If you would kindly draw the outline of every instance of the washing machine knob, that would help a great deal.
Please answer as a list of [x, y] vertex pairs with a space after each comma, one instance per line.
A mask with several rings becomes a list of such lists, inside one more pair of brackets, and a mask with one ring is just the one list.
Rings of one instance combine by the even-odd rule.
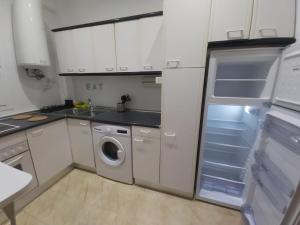
[[107, 128], [106, 132], [108, 133], [106, 134], [111, 134], [112, 133], [112, 129], [111, 128]]

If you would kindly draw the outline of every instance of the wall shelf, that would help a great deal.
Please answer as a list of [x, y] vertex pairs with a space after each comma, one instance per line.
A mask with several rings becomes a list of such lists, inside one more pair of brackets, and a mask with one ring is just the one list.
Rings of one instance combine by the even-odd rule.
[[58, 75], [61, 76], [71, 76], [73, 77], [78, 76], [82, 77], [91, 76], [160, 76], [162, 75], [162, 71], [142, 71], [138, 72], [123, 72], [105, 73], [62, 73]]

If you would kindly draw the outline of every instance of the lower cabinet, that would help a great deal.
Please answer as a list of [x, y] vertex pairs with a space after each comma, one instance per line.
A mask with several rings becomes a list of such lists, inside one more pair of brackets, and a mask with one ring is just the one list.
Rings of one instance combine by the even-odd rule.
[[38, 180], [40, 185], [44, 184], [56, 175], [72, 164], [72, 158], [67, 126], [66, 119], [58, 121], [34, 128], [26, 131], [26, 133], [36, 172]]
[[159, 184], [160, 157], [160, 130], [158, 129], [142, 127], [133, 127], [132, 139], [133, 155], [133, 175], [136, 180], [136, 183], [142, 182], [157, 185]]
[[72, 152], [73, 158], [73, 162], [80, 165], [91, 168], [95, 168], [95, 163], [93, 149], [92, 135], [90, 123], [89, 121], [74, 119], [68, 119], [68, 126]]

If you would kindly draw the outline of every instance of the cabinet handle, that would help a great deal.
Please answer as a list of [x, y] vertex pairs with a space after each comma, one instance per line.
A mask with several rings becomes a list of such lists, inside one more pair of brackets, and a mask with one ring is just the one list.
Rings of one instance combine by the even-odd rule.
[[128, 67], [120, 67], [120, 70], [123, 71], [127, 71], [128, 69]]
[[243, 29], [239, 29], [237, 30], [231, 30], [227, 31], [227, 35], [228, 39], [243, 39], [244, 37], [244, 31]]
[[145, 140], [141, 139], [134, 138], [134, 141], [139, 143], [143, 143], [144, 141]]
[[73, 72], [75, 70], [71, 69], [67, 69], [67, 72]]
[[140, 130], [140, 133], [147, 134], [151, 133], [151, 131], [149, 130]]
[[262, 37], [267, 37], [265, 38], [272, 37], [276, 37], [278, 36], [277, 31], [277, 29], [275, 28], [263, 28], [259, 29], [259, 32]]
[[167, 137], [172, 137], [172, 138], [176, 137], [176, 134], [174, 133], [170, 133], [166, 132], [163, 134]]
[[152, 70], [153, 68], [153, 66], [144, 66], [144, 70]]
[[80, 68], [79, 71], [80, 72], [84, 72], [87, 71], [83, 68]]
[[89, 123], [80, 122], [79, 124], [82, 126], [87, 126], [88, 124]]
[[112, 67], [108, 67], [104, 69], [108, 72], [110, 72], [114, 70], [114, 68]]
[[178, 68], [180, 64], [180, 60], [168, 60], [167, 63], [167, 68]]
[[32, 137], [37, 137], [42, 135], [44, 131], [43, 129], [39, 129], [41, 130], [34, 131], [31, 133]]

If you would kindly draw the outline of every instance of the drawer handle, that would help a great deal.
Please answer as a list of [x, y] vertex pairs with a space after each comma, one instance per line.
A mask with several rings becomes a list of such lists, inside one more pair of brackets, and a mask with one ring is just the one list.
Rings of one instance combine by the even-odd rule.
[[167, 68], [178, 68], [180, 64], [180, 60], [168, 60], [167, 63]]
[[153, 68], [153, 66], [144, 66], [144, 70], [152, 70]]
[[240, 39], [244, 38], [244, 31], [243, 29], [239, 29], [237, 30], [231, 30], [227, 31], [227, 35], [228, 39]]
[[104, 69], [108, 72], [110, 72], [114, 70], [114, 68], [112, 67], [108, 67]]
[[147, 134], [151, 133], [151, 131], [149, 130], [140, 130], [140, 133]]
[[83, 68], [80, 68], [79, 71], [80, 72], [84, 72], [87, 71]]
[[120, 67], [120, 70], [123, 71], [127, 71], [128, 69], [128, 67]]
[[143, 143], [145, 141], [142, 139], [134, 138], [134, 141], [139, 143]]
[[278, 36], [276, 28], [263, 28], [259, 29], [259, 32], [262, 37], [267, 37], [265, 38], [272, 37], [276, 37]]
[[163, 134], [167, 137], [170, 137], [175, 138], [176, 136], [176, 134], [174, 133], [170, 133], [167, 132]]
[[44, 131], [43, 129], [39, 129], [41, 130], [34, 131], [31, 133], [32, 137], [37, 137], [42, 135]]
[[89, 123], [80, 122], [79, 124], [82, 126], [87, 126], [88, 124]]

